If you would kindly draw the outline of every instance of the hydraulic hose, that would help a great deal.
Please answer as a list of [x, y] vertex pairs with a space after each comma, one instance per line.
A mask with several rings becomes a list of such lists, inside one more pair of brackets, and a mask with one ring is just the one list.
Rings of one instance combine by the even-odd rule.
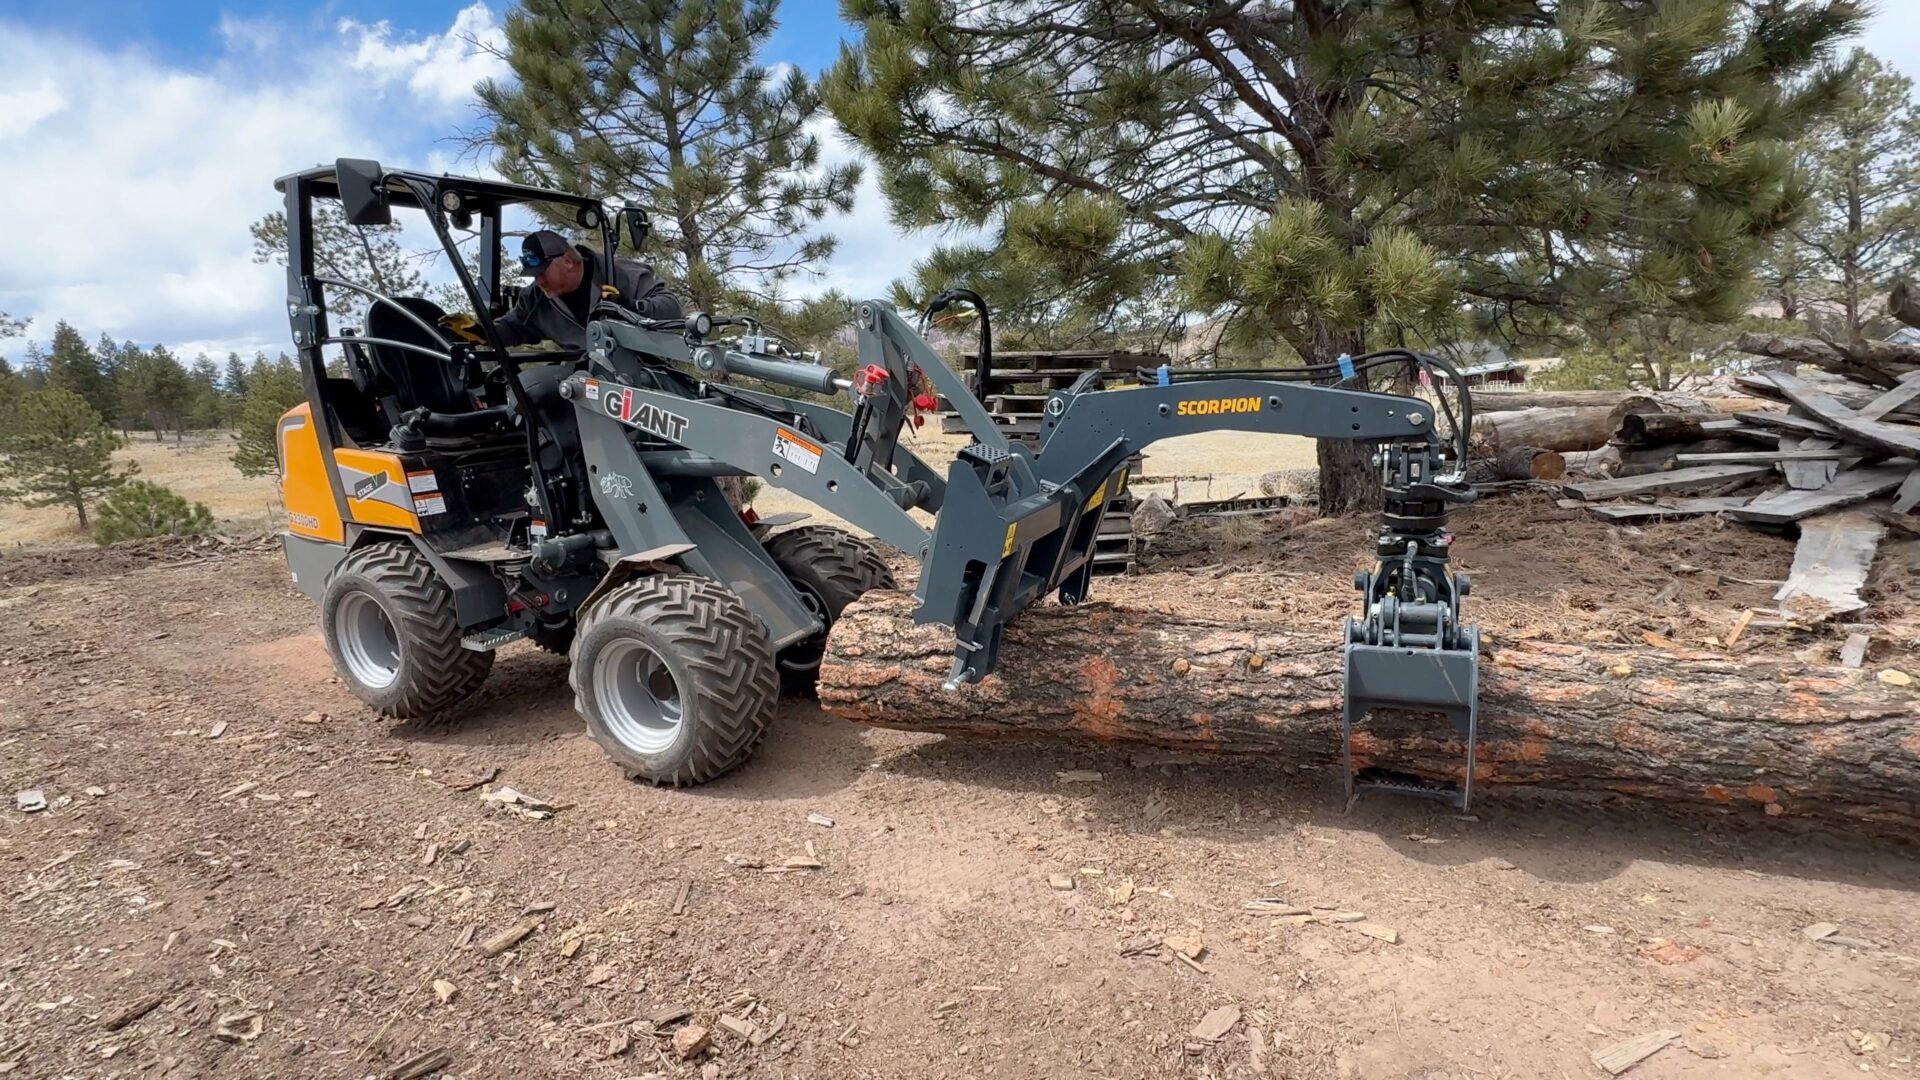
[[950, 306], [955, 301], [964, 301], [976, 310], [980, 319], [979, 347], [970, 387], [978, 401], [984, 406], [987, 402], [986, 385], [991, 371], [992, 343], [989, 306], [981, 295], [971, 289], [955, 288], [941, 292], [931, 300], [925, 314], [927, 319]]

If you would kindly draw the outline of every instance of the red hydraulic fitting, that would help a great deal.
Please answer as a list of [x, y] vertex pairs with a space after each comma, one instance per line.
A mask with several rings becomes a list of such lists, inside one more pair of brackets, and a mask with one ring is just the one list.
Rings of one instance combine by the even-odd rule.
[[857, 393], [864, 395], [870, 393], [875, 386], [889, 378], [889, 373], [883, 366], [875, 364], [868, 364], [861, 369], [855, 381], [855, 389]]

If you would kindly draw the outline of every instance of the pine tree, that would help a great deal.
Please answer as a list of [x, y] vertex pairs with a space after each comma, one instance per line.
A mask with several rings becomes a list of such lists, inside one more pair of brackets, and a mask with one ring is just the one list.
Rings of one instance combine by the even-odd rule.
[[132, 348], [131, 343], [117, 344], [111, 336], [103, 332], [96, 341], [93, 350], [108, 388], [109, 407], [99, 410], [110, 426], [118, 426], [123, 434], [127, 434], [130, 426], [120, 412], [121, 386], [128, 351]]
[[[420, 257], [403, 247], [401, 225], [355, 226], [348, 223], [340, 205], [322, 201], [313, 206], [313, 258], [317, 274], [338, 278], [389, 296], [419, 296], [426, 284], [419, 270]], [[257, 220], [251, 227], [254, 263], [286, 265], [288, 258], [288, 235], [285, 211], [274, 211]], [[331, 309], [351, 319], [361, 318], [370, 302], [360, 294], [338, 289], [329, 293]]]
[[269, 364], [263, 357], [257, 360], [249, 378], [248, 394], [236, 418], [234, 465], [245, 476], [274, 475], [279, 467], [277, 435], [279, 422], [287, 410], [305, 400], [305, 391], [298, 368], [283, 355], [278, 363]]
[[4, 311], [0, 311], [0, 340], [22, 336], [29, 324], [28, 320], [17, 319]]
[[223, 390], [229, 400], [230, 407], [229, 412], [235, 411], [247, 395], [248, 379], [246, 366], [237, 352], [229, 352], [224, 369]]
[[1806, 142], [1805, 175], [1812, 193], [1810, 213], [1791, 231], [1813, 280], [1801, 298], [1810, 318], [1837, 312], [1835, 331], [1844, 337], [1876, 336], [1890, 327], [1890, 320], [1874, 315], [1876, 303], [1899, 277], [1911, 272], [1920, 256], [1920, 112], [1912, 100], [1913, 82], [1869, 54], [1857, 49], [1853, 60], [1857, 74], [1834, 114], [1815, 128]]
[[178, 442], [191, 413], [195, 397], [194, 384], [186, 369], [164, 346], [142, 349], [129, 345], [124, 353], [119, 406], [126, 424], [154, 432], [155, 442], [162, 441], [165, 431], [174, 431]]
[[11, 426], [13, 413], [27, 392], [24, 379], [4, 356], [0, 356], [0, 431], [5, 431]]
[[102, 416], [110, 416], [114, 406], [113, 389], [102, 369], [99, 358], [76, 329], [63, 320], [56, 324], [46, 359], [49, 384], [66, 389], [80, 396]]
[[[1044, 0], [1022, 5], [961, 4], [956, 0], [848, 0], [863, 33], [822, 80], [822, 94], [840, 124], [877, 159], [896, 220], [907, 227], [985, 231], [987, 243], [950, 245], [920, 268], [920, 295], [959, 276], [1029, 322], [1173, 323], [1189, 312], [1228, 318], [1241, 336], [1285, 343], [1281, 352], [1320, 364], [1374, 345], [1534, 332], [1546, 321], [1578, 317], [1598, 323], [1643, 311], [1725, 318], [1740, 308], [1766, 240], [1797, 211], [1788, 147], [1844, 80], [1818, 66], [1863, 17], [1849, 0], [1754, 4], [1739, 0], [1446, 3], [1324, 0]], [[1322, 506], [1335, 512], [1374, 505], [1373, 473], [1358, 446], [1322, 444]]]
[[136, 479], [116, 489], [98, 506], [92, 532], [95, 542], [103, 546], [128, 540], [170, 536], [195, 536], [213, 531], [213, 521], [209, 508], [205, 504], [189, 501], [161, 484]]
[[137, 466], [115, 467], [111, 455], [123, 442], [80, 395], [58, 385], [26, 395], [15, 411], [13, 422], [0, 431], [0, 500], [15, 502], [31, 508], [62, 506], [72, 508], [82, 529], [89, 526], [88, 505], [101, 495], [117, 487], [137, 471]]
[[581, 192], [619, 196], [650, 209], [654, 231], [646, 253], [693, 308], [714, 309], [744, 293], [765, 299], [779, 281], [830, 256], [835, 242], [812, 229], [826, 212], [850, 209], [861, 170], [854, 164], [822, 166], [818, 136], [808, 127], [820, 110], [817, 91], [793, 68], [775, 78], [758, 60], [776, 26], [776, 0], [528, 0], [505, 17], [506, 56], [515, 80], [483, 82], [478, 90], [496, 166], [508, 179]]
[[197, 355], [188, 373], [191, 393], [187, 414], [188, 422], [193, 428], [201, 430], [222, 427], [226, 421], [226, 400], [220, 385], [220, 369], [210, 357], [202, 353]]

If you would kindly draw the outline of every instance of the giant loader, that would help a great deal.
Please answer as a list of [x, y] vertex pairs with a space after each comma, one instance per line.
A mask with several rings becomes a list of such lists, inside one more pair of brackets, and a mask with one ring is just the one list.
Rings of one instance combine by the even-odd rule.
[[[1378, 567], [1357, 577], [1362, 609], [1344, 628], [1348, 728], [1374, 709], [1411, 710], [1452, 722], [1469, 759], [1458, 789], [1410, 788], [1465, 806], [1471, 795], [1478, 676], [1476, 631], [1460, 619], [1468, 581], [1449, 567], [1448, 510], [1472, 497], [1461, 477], [1470, 405], [1328, 385], [1378, 368], [1433, 369], [1464, 385], [1443, 360], [1401, 349], [1342, 359], [1338, 365], [1279, 370], [1149, 369], [1120, 378], [1096, 371], [1048, 397], [1037, 450], [1007, 440], [977, 397], [896, 308], [877, 299], [857, 305], [858, 368], [851, 376], [824, 365], [752, 319], [698, 311], [672, 321], [648, 320], [608, 299], [590, 311], [586, 349], [508, 349], [493, 325], [511, 299], [501, 248], [509, 212], [571, 222], [611, 253], [620, 234], [638, 251], [648, 230], [645, 210], [515, 184], [387, 169], [372, 161], [346, 159], [279, 179], [289, 226], [287, 302], [307, 398], [279, 421], [286, 558], [297, 586], [320, 605], [326, 644], [346, 686], [385, 716], [439, 717], [478, 691], [500, 647], [521, 638], [568, 656], [576, 706], [591, 736], [630, 777], [673, 786], [712, 780], [748, 759], [766, 731], [782, 693], [809, 690], [835, 617], [864, 591], [895, 586], [876, 543], [848, 531], [741, 511], [724, 496], [723, 477], [752, 477], [811, 502], [918, 562], [915, 620], [952, 628], [950, 690], [994, 673], [1008, 622], [1048, 596], [1070, 606], [1088, 598], [1100, 508], [1126, 488], [1128, 458], [1159, 439], [1225, 429], [1376, 442], [1386, 501], [1375, 535]], [[314, 205], [336, 201], [353, 226], [388, 225], [396, 208], [420, 213], [438, 238], [475, 314], [477, 343], [442, 330], [443, 311], [422, 296], [389, 296], [317, 268]], [[901, 434], [932, 394], [948, 398], [974, 437], [942, 473], [902, 445]], [[990, 364], [991, 327], [981, 298], [963, 291], [936, 297], [927, 314], [958, 304], [980, 309], [981, 363]], [[334, 328], [334, 304], [364, 302], [363, 326]], [[461, 241], [477, 247], [477, 270], [469, 267]]]

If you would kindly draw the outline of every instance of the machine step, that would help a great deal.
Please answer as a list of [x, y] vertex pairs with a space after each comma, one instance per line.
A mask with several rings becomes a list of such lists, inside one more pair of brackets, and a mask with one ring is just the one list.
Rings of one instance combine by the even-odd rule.
[[502, 646], [525, 637], [524, 633], [518, 630], [504, 627], [497, 627], [472, 633], [463, 637], [461, 644], [464, 649], [480, 652], [494, 651]]

